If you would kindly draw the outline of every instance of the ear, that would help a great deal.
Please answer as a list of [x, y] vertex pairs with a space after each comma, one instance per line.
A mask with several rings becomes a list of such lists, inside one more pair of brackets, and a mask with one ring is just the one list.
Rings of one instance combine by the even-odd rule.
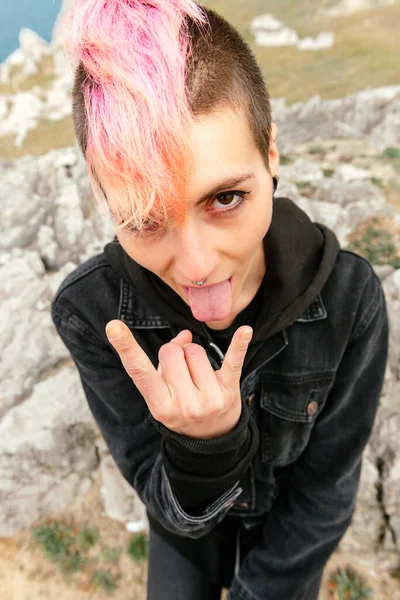
[[272, 176], [277, 176], [279, 172], [280, 159], [276, 141], [278, 128], [275, 123], [271, 123], [271, 134], [269, 152], [269, 164]]

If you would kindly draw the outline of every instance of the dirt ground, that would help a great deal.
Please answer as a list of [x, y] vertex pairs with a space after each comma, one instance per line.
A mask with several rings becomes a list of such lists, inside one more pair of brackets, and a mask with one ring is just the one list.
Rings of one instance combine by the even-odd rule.
[[[29, 529], [13, 537], [0, 539], [0, 600], [78, 600], [98, 600], [109, 597], [103, 590], [94, 588], [88, 585], [88, 572], [84, 570], [73, 577], [73, 583], [67, 583], [54, 565], [43, 556], [41, 550], [31, 538]], [[42, 522], [58, 521], [62, 520], [79, 526], [86, 522], [100, 530], [100, 537], [97, 547], [106, 546], [125, 548], [131, 535], [123, 525], [112, 521], [104, 515], [100, 490], [101, 482], [99, 477], [92, 485], [84, 496], [62, 513], [49, 515]], [[354, 557], [336, 553], [329, 561], [324, 572], [324, 579], [319, 600], [330, 600], [327, 583], [329, 575], [333, 569], [350, 563], [362, 575], [366, 577], [375, 594], [374, 600], [400, 600], [400, 581], [392, 578], [387, 574], [367, 567]], [[115, 600], [145, 600], [146, 563], [136, 564], [126, 552], [122, 552], [118, 566], [100, 565], [122, 575], [117, 589], [112, 596]], [[90, 552], [95, 555], [95, 545]]]

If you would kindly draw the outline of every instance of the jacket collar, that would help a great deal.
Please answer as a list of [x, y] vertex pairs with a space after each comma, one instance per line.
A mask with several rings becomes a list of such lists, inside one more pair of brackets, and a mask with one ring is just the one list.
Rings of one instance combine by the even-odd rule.
[[[170, 328], [170, 324], [166, 319], [161, 317], [145, 300], [143, 297], [136, 293], [133, 287], [125, 279], [121, 278], [120, 301], [118, 318], [125, 322], [128, 326], [134, 329], [161, 329]], [[309, 322], [321, 320], [327, 318], [327, 312], [320, 292], [311, 303], [296, 320], [296, 322]]]

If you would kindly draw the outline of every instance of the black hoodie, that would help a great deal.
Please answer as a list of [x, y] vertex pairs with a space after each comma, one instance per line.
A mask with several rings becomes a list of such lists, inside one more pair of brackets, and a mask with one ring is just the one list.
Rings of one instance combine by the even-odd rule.
[[[339, 249], [339, 243], [334, 233], [324, 225], [312, 222], [306, 214], [289, 198], [274, 198], [272, 223], [263, 241], [267, 268], [262, 284], [263, 290], [262, 303], [253, 324], [253, 337], [245, 357], [242, 376], [251, 370], [256, 355], [267, 339], [291, 325], [311, 303], [322, 289], [332, 271]], [[220, 438], [209, 440], [197, 440], [176, 434], [153, 419], [153, 423], [163, 437], [162, 451], [164, 463], [171, 483], [182, 506], [192, 514], [199, 514], [202, 510], [239, 479], [257, 450], [258, 440], [258, 429], [248, 413], [246, 404], [242, 402], [242, 412], [239, 422], [233, 431]], [[212, 331], [203, 323], [194, 318], [190, 308], [176, 292], [150, 271], [144, 268], [129, 257], [119, 243], [112, 242], [104, 247], [106, 258], [115, 271], [132, 283], [136, 291], [163, 317], [180, 329], [187, 329], [206, 341], [212, 339]], [[229, 329], [234, 331], [241, 323], [245, 308]], [[202, 482], [200, 489], [196, 483], [200, 478]], [[203, 485], [206, 477], [209, 484]]]

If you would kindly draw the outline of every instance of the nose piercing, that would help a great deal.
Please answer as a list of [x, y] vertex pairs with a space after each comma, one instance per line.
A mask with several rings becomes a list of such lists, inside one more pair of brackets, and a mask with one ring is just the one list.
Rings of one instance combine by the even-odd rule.
[[205, 279], [204, 280], [199, 282], [193, 281], [191, 282], [194, 284], [201, 287], [207, 280], [207, 278]]

